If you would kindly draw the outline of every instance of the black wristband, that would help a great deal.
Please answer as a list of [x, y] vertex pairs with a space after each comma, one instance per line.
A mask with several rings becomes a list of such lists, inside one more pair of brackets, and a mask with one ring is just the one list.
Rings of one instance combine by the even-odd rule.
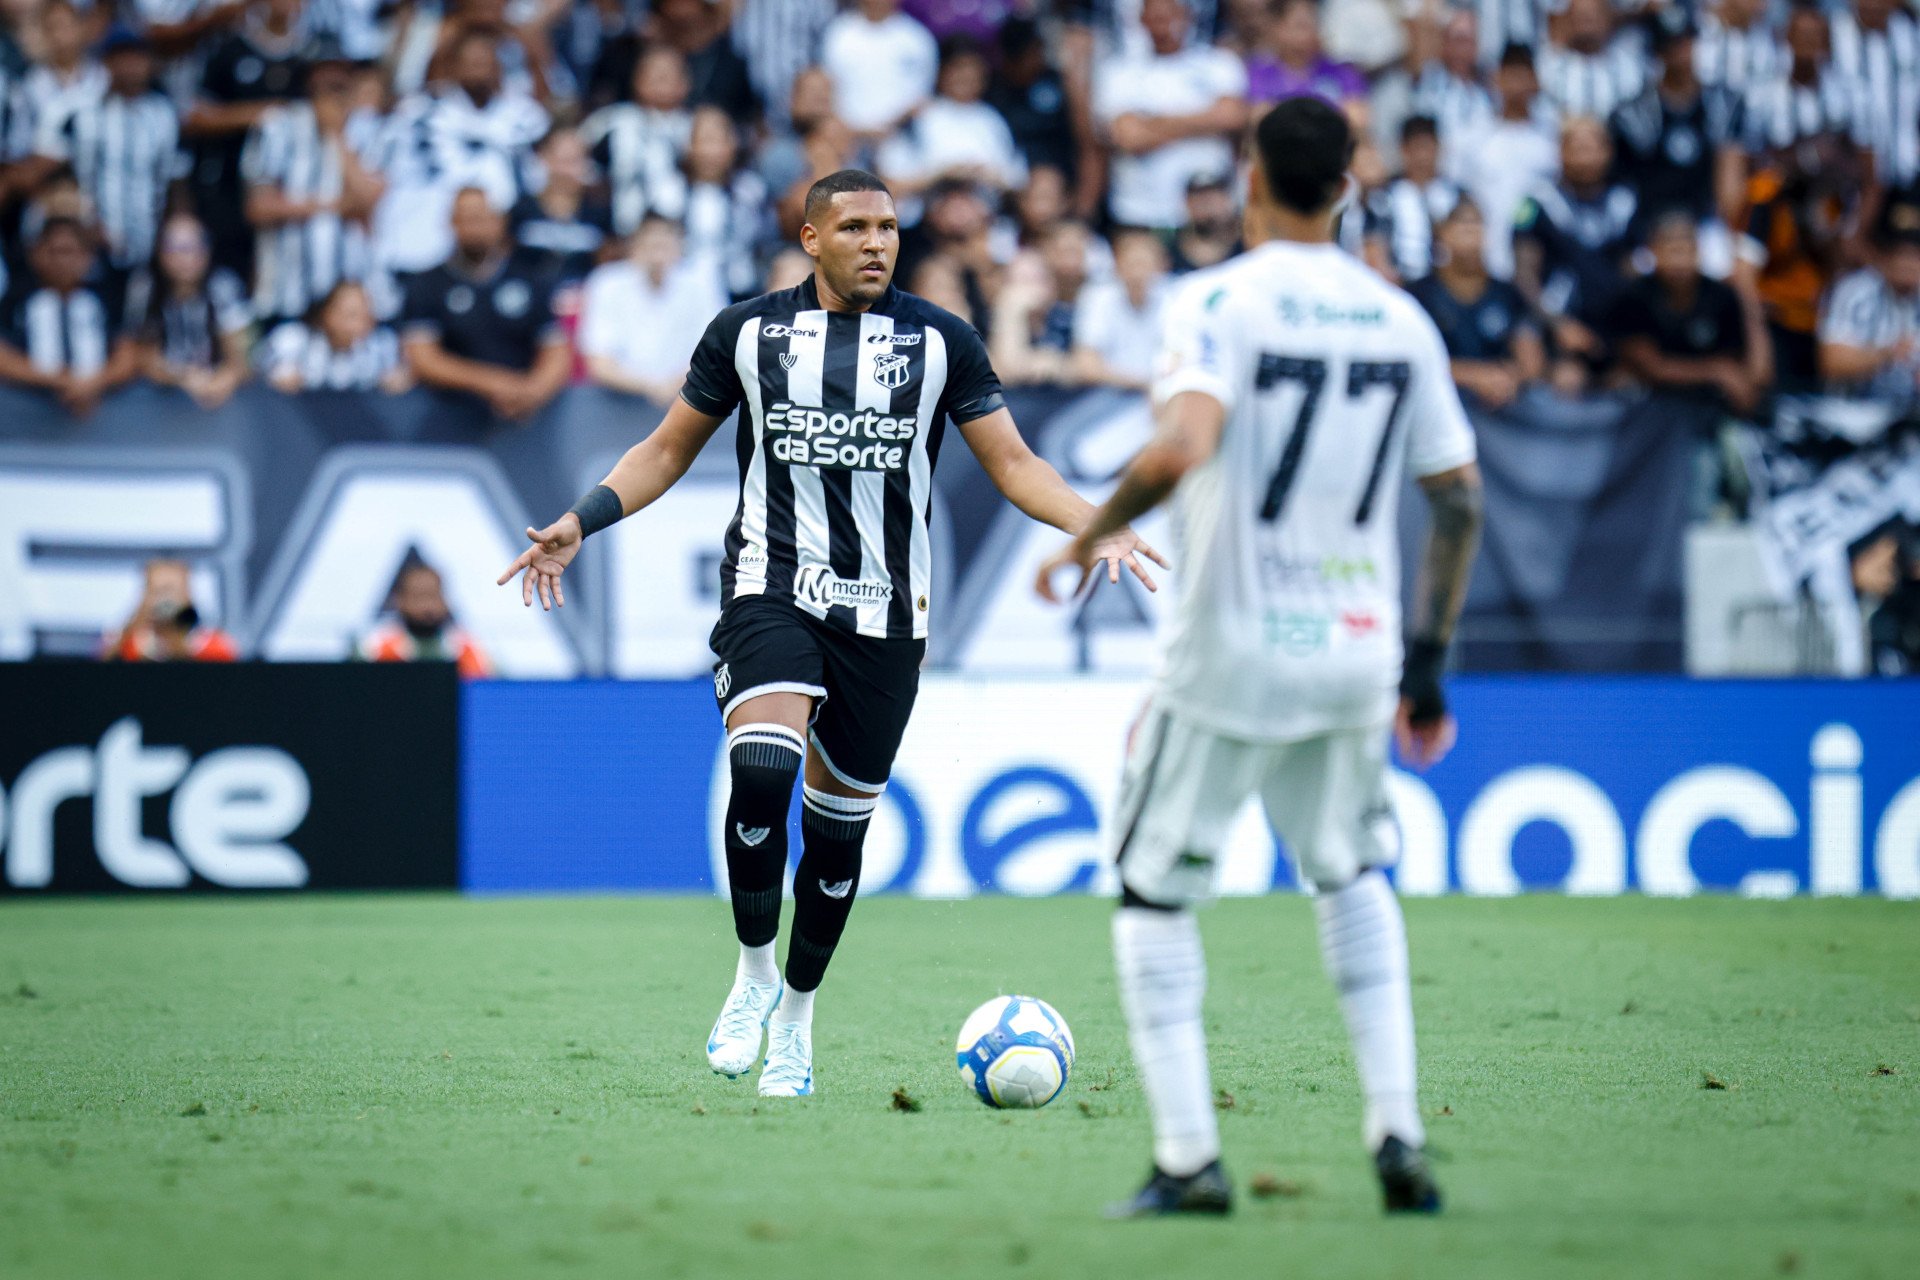
[[1447, 644], [1433, 639], [1415, 639], [1408, 644], [1405, 656], [1400, 691], [1409, 704], [1409, 718], [1414, 725], [1425, 725], [1438, 721], [1447, 714], [1447, 704], [1441, 680], [1447, 658]]
[[583, 539], [612, 525], [624, 517], [625, 513], [621, 499], [607, 485], [598, 485], [578, 500], [570, 510], [580, 521]]

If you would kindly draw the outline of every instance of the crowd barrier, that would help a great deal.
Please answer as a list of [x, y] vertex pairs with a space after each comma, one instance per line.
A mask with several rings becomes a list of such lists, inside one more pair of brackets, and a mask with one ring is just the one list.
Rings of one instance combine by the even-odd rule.
[[[245, 664], [234, 668], [96, 668], [73, 664], [0, 665], [0, 861], [4, 893], [443, 887], [478, 893], [623, 892], [716, 893], [725, 889], [719, 834], [726, 780], [720, 727], [707, 680], [455, 683], [447, 668]], [[1425, 776], [1395, 771], [1390, 786], [1403, 856], [1394, 874], [1405, 894], [1617, 893], [1920, 896], [1920, 682], [1704, 681], [1643, 677], [1461, 677], [1452, 688], [1463, 731], [1454, 755]], [[930, 675], [868, 843], [863, 888], [933, 897], [1111, 891], [1103, 822], [1112, 809], [1124, 739], [1145, 692], [1139, 681], [1094, 677], [1030, 680]], [[1219, 890], [1239, 896], [1294, 887], [1286, 859], [1251, 806], [1227, 841]]]

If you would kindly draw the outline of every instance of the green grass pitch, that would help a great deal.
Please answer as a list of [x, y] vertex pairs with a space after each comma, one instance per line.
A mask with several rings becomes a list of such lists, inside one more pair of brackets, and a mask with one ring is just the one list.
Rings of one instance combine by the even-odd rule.
[[[863, 901], [819, 1003], [816, 1098], [772, 1104], [706, 1070], [703, 1039], [732, 972], [724, 904], [688, 899], [468, 900], [450, 897], [303, 898], [0, 905], [0, 1276], [29, 1277], [567, 1276], [902, 1277], [1222, 1276], [1703, 1277], [1920, 1276], [1920, 905], [1863, 901], [1435, 900], [1409, 903], [1425, 1109], [1450, 1212], [1438, 1221], [1383, 1221], [1358, 1140], [1358, 1092], [1304, 900], [1228, 901], [1203, 917], [1213, 980], [1208, 1009], [1227, 1160], [1244, 1193], [1258, 1176], [1267, 1189], [1228, 1221], [1106, 1224], [1098, 1207], [1133, 1189], [1148, 1167], [1146, 1120], [1110, 977], [1106, 904], [1092, 900]], [[1081, 1059], [1065, 1094], [1041, 1113], [995, 1114], [962, 1090], [950, 1037], [975, 1002], [1010, 989], [1042, 994], [1072, 1022]]]

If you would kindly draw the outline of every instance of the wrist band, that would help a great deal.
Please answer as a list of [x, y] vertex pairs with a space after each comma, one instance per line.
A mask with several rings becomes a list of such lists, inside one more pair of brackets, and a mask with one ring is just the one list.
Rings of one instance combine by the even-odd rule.
[[1410, 702], [1409, 717], [1414, 724], [1424, 724], [1439, 720], [1447, 714], [1447, 705], [1441, 681], [1447, 654], [1447, 644], [1433, 639], [1416, 639], [1408, 644], [1403, 666], [1400, 694]]
[[576, 502], [570, 510], [580, 521], [583, 539], [616, 523], [625, 516], [623, 505], [617, 494], [607, 486], [603, 484], [596, 486]]

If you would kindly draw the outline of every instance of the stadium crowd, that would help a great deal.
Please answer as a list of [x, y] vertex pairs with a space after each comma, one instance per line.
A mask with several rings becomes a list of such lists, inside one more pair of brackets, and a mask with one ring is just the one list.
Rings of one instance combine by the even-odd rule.
[[[1920, 400], [1920, 24], [1899, 0], [1472, 0], [443, 0], [8, 0], [0, 9], [1, 382], [43, 390], [76, 416], [141, 377], [218, 406], [250, 377], [282, 390], [434, 388], [481, 398], [504, 420], [525, 420], [578, 379], [663, 403], [674, 395], [703, 324], [726, 301], [797, 282], [808, 262], [793, 246], [808, 184], [849, 164], [872, 168], [895, 186], [903, 215], [900, 282], [973, 322], [1007, 383], [1143, 387], [1168, 281], [1236, 251], [1242, 135], [1273, 101], [1316, 93], [1348, 110], [1363, 133], [1341, 243], [1410, 289], [1439, 324], [1463, 390], [1482, 408], [1633, 383], [1692, 398], [1729, 422], [1862, 444], [1903, 428]], [[1741, 491], [1718, 438], [1701, 440], [1695, 515], [1739, 512]], [[1914, 592], [1913, 537], [1895, 527], [1872, 544], [1893, 547], [1893, 594]]]

